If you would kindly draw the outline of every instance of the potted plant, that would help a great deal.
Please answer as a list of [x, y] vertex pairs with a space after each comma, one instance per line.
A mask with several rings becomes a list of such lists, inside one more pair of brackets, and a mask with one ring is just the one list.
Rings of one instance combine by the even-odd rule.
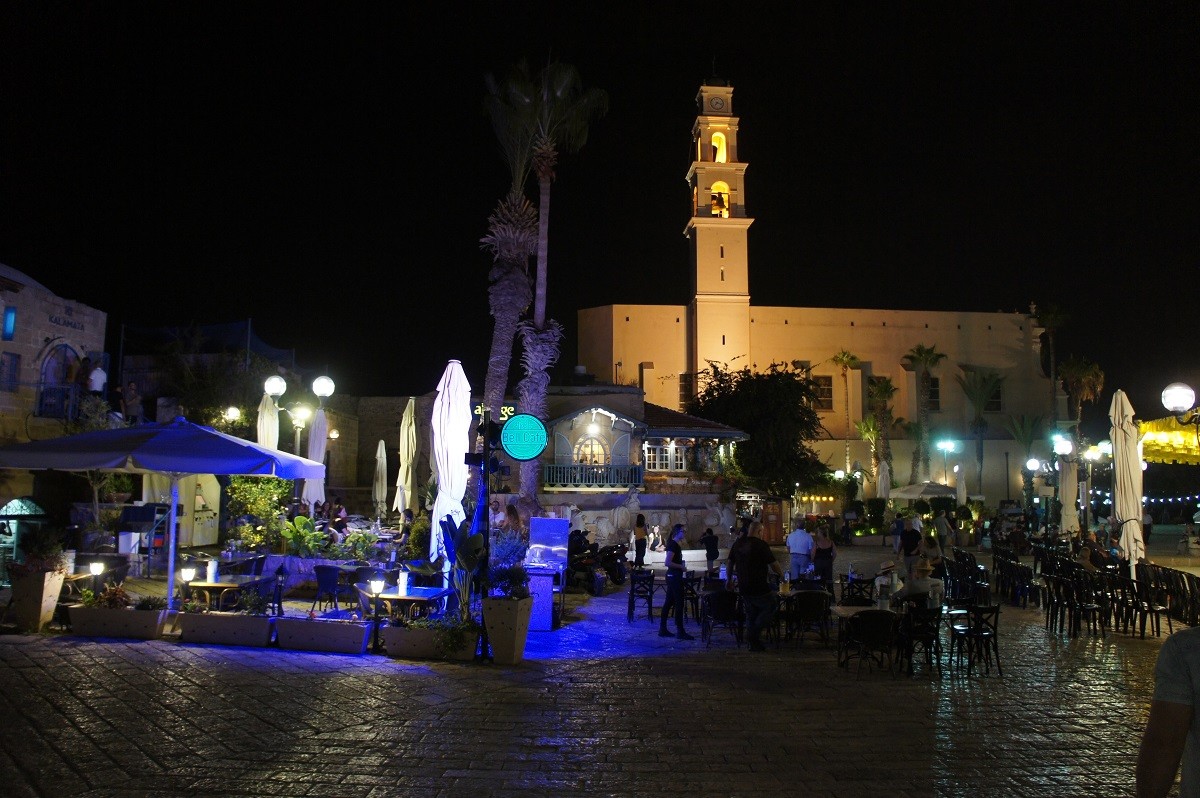
[[72, 633], [83, 636], [143, 639], [154, 639], [161, 637], [168, 610], [166, 597], [148, 596], [137, 599], [125, 590], [123, 583], [109, 582], [99, 594], [84, 589], [81, 603], [72, 605], [68, 609]]
[[241, 609], [233, 612], [214, 612], [202, 603], [191, 601], [182, 604], [176, 622], [180, 635], [180, 642], [261, 647], [266, 647], [271, 643], [275, 620], [269, 613], [269, 599], [256, 591], [242, 591], [240, 598]]
[[124, 504], [132, 497], [133, 485], [133, 479], [129, 474], [118, 472], [109, 472], [102, 493], [106, 502]]
[[[482, 627], [478, 619], [471, 613], [473, 576], [485, 550], [485, 539], [481, 533], [474, 531], [471, 520], [464, 520], [457, 530], [448, 516], [440, 525], [446, 552], [454, 564], [449, 570], [449, 584], [454, 590], [451, 603], [440, 617], [413, 619], [395, 617], [380, 632], [388, 655], [408, 658], [471, 659], [475, 656], [478, 640]], [[412, 561], [402, 564], [406, 572], [422, 574], [443, 574], [445, 558], [439, 557], [432, 561]]]
[[518, 534], [506, 531], [496, 535], [492, 545], [492, 564], [488, 570], [487, 593], [483, 600], [483, 617], [494, 662], [501, 664], [517, 664], [522, 661], [534, 600], [529, 591], [529, 575], [524, 564], [526, 546]]
[[280, 648], [287, 649], [356, 654], [365, 654], [373, 626], [369, 623], [353, 619], [318, 619], [311, 612], [309, 617], [280, 617], [276, 619], [277, 642]]
[[11, 599], [7, 615], [22, 632], [39, 633], [53, 617], [66, 575], [60, 531], [45, 524], [24, 529], [18, 539], [17, 546], [22, 554], [22, 561], [8, 564], [11, 583]]

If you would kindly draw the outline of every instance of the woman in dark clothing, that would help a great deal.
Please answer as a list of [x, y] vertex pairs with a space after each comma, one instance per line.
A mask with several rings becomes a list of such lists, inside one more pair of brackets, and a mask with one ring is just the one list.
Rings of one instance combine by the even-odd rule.
[[837, 555], [836, 545], [831, 537], [827, 526], [821, 524], [818, 528], [814, 544], [812, 560], [815, 574], [825, 585], [827, 590], [833, 592], [833, 563]]
[[644, 514], [639, 513], [636, 517], [634, 532], [635, 546], [635, 558], [634, 567], [644, 567], [644, 558], [647, 546], [648, 533]]

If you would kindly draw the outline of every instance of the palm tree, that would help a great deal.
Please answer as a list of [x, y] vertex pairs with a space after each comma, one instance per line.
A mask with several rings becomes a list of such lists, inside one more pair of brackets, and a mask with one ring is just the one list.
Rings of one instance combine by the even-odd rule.
[[[1044, 420], [1042, 416], [1022, 416], [1010, 416], [1006, 419], [1005, 428], [1015, 441], [1022, 447], [1025, 462], [1032, 457], [1033, 444], [1043, 436]], [[1023, 478], [1023, 491], [1025, 495], [1025, 505], [1027, 513], [1033, 513], [1033, 475], [1021, 462], [1021, 471]]]
[[1051, 386], [1050, 421], [1051, 430], [1057, 427], [1057, 405], [1058, 377], [1056, 359], [1056, 334], [1066, 323], [1069, 317], [1055, 306], [1049, 305], [1044, 310], [1038, 311], [1036, 305], [1031, 308], [1038, 322], [1045, 332], [1048, 356], [1048, 374]]
[[873, 476], [877, 479], [880, 459], [879, 454], [879, 444], [881, 433], [875, 418], [871, 416], [866, 416], [861, 421], [855, 422], [855, 429], [861, 439], [869, 444]]
[[1082, 419], [1082, 409], [1084, 402], [1096, 402], [1103, 392], [1105, 375], [1098, 365], [1080, 357], [1071, 356], [1063, 364], [1061, 371], [1071, 413], [1074, 422], [1075, 438], [1075, 452], [1080, 452], [1080, 427]]
[[868, 381], [868, 402], [871, 416], [875, 419], [880, 435], [878, 460], [887, 462], [890, 468], [893, 464], [890, 443], [890, 434], [896, 422], [890, 403], [898, 389], [889, 377], [871, 376]]
[[[520, 319], [532, 301], [532, 287], [527, 266], [537, 244], [537, 213], [522, 191], [530, 173], [534, 125], [528, 83], [519, 70], [514, 70], [503, 84], [490, 74], [484, 78], [489, 93], [483, 102], [511, 177], [510, 189], [489, 217], [487, 234], [481, 241], [483, 248], [491, 252], [495, 261], [489, 273], [489, 309], [494, 321], [493, 336], [488, 361], [483, 400], [493, 420], [500, 419], [500, 407], [506, 392], [514, 345]], [[483, 444], [480, 438], [476, 450]]]
[[930, 449], [929, 445], [930, 413], [929, 403], [932, 381], [931, 371], [948, 355], [936, 351], [936, 347], [917, 344], [903, 358], [917, 374], [919, 425], [918, 449], [921, 471], [928, 480], [930, 472]]
[[970, 429], [976, 440], [977, 472], [977, 485], [982, 486], [984, 463], [984, 435], [989, 425], [983, 415], [988, 403], [1003, 383], [1005, 378], [995, 371], [971, 371], [963, 375], [956, 375], [956, 379], [972, 407], [973, 413]]
[[919, 421], [901, 421], [899, 425], [906, 437], [913, 440], [914, 444], [912, 453], [910, 475], [908, 484], [916, 484], [920, 479], [920, 474], [921, 450], [920, 443], [922, 431], [921, 426]]
[[850, 431], [851, 427], [850, 416], [850, 407], [848, 385], [848, 373], [850, 369], [858, 368], [860, 364], [859, 358], [847, 350], [843, 349], [837, 353], [829, 361], [840, 367], [843, 387], [845, 422], [845, 473], [851, 473]]
[[[575, 153], [586, 143], [589, 123], [605, 114], [608, 106], [607, 93], [598, 89], [583, 89], [579, 73], [573, 66], [552, 62], [541, 71], [535, 80], [527, 81], [532, 88], [529, 99], [533, 122], [532, 163], [539, 187], [537, 258], [533, 318], [521, 326], [525, 375], [518, 387], [518, 397], [522, 410], [545, 421], [546, 396], [549, 383], [549, 370], [558, 360], [562, 329], [556, 321], [546, 319], [548, 250], [551, 186], [555, 178], [559, 151]], [[536, 459], [521, 463], [519, 495], [525, 504], [537, 504], [540, 471]], [[518, 69], [527, 76], [527, 68], [522, 63]]]

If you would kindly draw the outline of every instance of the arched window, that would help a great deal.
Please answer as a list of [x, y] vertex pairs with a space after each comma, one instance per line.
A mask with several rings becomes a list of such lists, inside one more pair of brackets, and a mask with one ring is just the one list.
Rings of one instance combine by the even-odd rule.
[[730, 190], [728, 184], [722, 181], [716, 181], [712, 186], [710, 191], [711, 195], [711, 213], [713, 217], [729, 218], [730, 202]]
[[714, 132], [711, 138], [711, 142], [713, 161], [719, 163], [727, 163], [727, 153], [726, 138], [724, 134], [720, 132]]
[[574, 455], [576, 463], [592, 465], [607, 465], [609, 461], [607, 449], [603, 441], [593, 436], [587, 436], [580, 439], [575, 446]]

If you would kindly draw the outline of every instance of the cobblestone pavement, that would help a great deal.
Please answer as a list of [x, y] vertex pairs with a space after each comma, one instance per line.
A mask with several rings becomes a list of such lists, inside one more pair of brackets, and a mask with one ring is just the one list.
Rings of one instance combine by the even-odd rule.
[[[531, 633], [524, 664], [446, 663], [183, 644], [167, 639], [146, 642], [84, 639], [62, 634], [0, 637], [0, 793], [6, 796], [98, 797], [169, 796], [463, 796], [589, 795], [834, 796], [1132, 796], [1135, 759], [1153, 685], [1153, 666], [1162, 640], [1110, 633], [1106, 639], [1050, 635], [1038, 609], [1003, 606], [1000, 623], [1003, 676], [917, 670], [913, 676], [839, 669], [832, 650], [811, 639], [754, 654], [719, 629], [711, 645], [657, 637], [657, 624], [642, 617], [626, 622], [626, 588], [612, 588], [605, 596], [575, 603], [561, 630]], [[838, 564], [873, 569], [891, 550], [860, 546], [844, 550]]]

